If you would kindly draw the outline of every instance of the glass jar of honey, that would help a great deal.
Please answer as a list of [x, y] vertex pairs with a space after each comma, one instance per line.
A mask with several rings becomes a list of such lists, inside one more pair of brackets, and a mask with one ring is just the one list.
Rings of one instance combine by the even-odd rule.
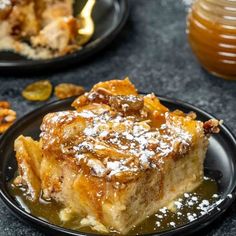
[[236, 0], [195, 0], [189, 13], [187, 21], [187, 33], [191, 47], [203, 67], [211, 73], [222, 78], [236, 80]]

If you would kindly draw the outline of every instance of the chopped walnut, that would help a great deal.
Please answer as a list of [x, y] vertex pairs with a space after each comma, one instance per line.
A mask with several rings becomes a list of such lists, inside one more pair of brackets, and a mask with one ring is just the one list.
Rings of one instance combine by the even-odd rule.
[[144, 104], [144, 101], [142, 96], [136, 96], [130, 95], [124, 96], [126, 95], [122, 95], [118, 96], [110, 96], [109, 101], [109, 105], [110, 103], [111, 107], [118, 111], [124, 112], [133, 111], [139, 111], [143, 108]]
[[158, 143], [149, 143], [147, 147], [147, 149], [154, 151], [157, 149], [158, 145]]
[[205, 122], [204, 123], [203, 125], [205, 134], [217, 133], [221, 132], [220, 131], [219, 125], [223, 122], [221, 121], [219, 121], [215, 119], [211, 119]]
[[9, 102], [5, 101], [0, 101], [0, 134], [4, 133], [12, 124], [15, 121], [16, 117], [16, 112], [10, 109], [9, 110], [10, 106]]
[[6, 101], [0, 101], [0, 109], [3, 108], [10, 108], [10, 103]]

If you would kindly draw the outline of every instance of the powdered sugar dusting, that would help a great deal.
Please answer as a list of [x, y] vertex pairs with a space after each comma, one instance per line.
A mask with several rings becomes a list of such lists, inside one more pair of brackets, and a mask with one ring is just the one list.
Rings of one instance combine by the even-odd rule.
[[9, 6], [11, 6], [11, 1], [9, 0], [1, 0], [0, 3], [0, 10], [5, 8]]
[[[141, 119], [140, 117], [130, 116], [125, 116], [120, 112], [115, 113], [103, 106], [93, 110], [71, 111], [65, 111], [48, 114], [44, 119], [41, 129], [42, 131], [41, 136], [45, 142], [45, 146], [50, 145], [54, 148], [55, 144], [60, 142], [58, 132], [62, 132], [65, 142], [60, 144], [60, 150], [63, 155], [73, 155], [76, 159], [76, 163], [80, 164], [81, 161], [90, 167], [93, 175], [102, 176], [100, 167], [96, 168], [94, 161], [92, 167], [89, 161], [90, 157], [86, 156], [86, 160], [81, 158], [81, 154], [91, 153], [94, 159], [102, 157], [101, 162], [106, 170], [107, 179], [125, 172], [137, 174], [140, 171], [152, 168], [158, 169], [164, 162], [164, 159], [170, 155], [183, 155], [188, 152], [192, 138], [188, 132], [181, 128], [179, 124], [175, 125], [169, 116], [169, 112], [165, 114], [166, 123], [161, 125], [160, 128], [155, 128], [150, 125], [150, 120]], [[84, 127], [73, 125], [74, 119], [80, 119], [84, 120]], [[73, 142], [67, 141], [72, 133], [76, 138]], [[70, 123], [72, 126], [68, 126]]]
[[[99, 156], [107, 156], [108, 160], [112, 158], [108, 155], [113, 155], [113, 160], [109, 160], [109, 162], [103, 163], [109, 172], [108, 177], [119, 174], [122, 172], [136, 172], [143, 169], [144, 170], [148, 168], [155, 168], [163, 163], [163, 158], [164, 158], [171, 154], [179, 153], [183, 154], [187, 151], [192, 138], [191, 135], [182, 129], [173, 125], [171, 121], [166, 124], [161, 126], [161, 128], [151, 128], [149, 120], [138, 120], [134, 117], [130, 116], [126, 117], [119, 113], [115, 117], [108, 111], [104, 111], [100, 113], [96, 114], [95, 113], [91, 114], [85, 110], [81, 115], [86, 118], [90, 117], [86, 127], [83, 131], [84, 138], [89, 142], [93, 141], [96, 145], [88, 149], [84, 142], [81, 143], [74, 148], [78, 153], [83, 152], [83, 149], [91, 150], [95, 154]], [[135, 162], [125, 162], [130, 157], [134, 157]], [[168, 119], [168, 114], [166, 114], [166, 118]]]
[[[191, 192], [187, 192], [175, 200], [168, 207], [164, 207], [160, 209], [157, 213], [152, 216], [150, 222], [154, 221], [155, 223], [153, 226], [155, 231], [159, 232], [163, 230], [171, 229], [187, 223], [192, 222], [207, 214], [214, 209], [220, 210], [219, 205], [224, 199], [218, 193], [214, 193], [216, 184], [215, 181], [208, 177], [203, 182], [200, 187], [195, 190], [197, 191]], [[233, 196], [229, 193], [226, 198], [230, 198]], [[139, 228], [134, 232], [138, 232]]]

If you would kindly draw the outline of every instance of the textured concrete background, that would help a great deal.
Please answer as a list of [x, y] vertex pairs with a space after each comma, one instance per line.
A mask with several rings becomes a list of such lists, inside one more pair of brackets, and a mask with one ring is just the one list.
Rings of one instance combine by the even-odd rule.
[[[96, 82], [116, 78], [122, 78], [128, 74], [139, 90], [148, 92], [153, 91], [157, 94], [179, 99], [186, 101], [206, 110], [225, 121], [234, 134], [236, 134], [236, 82], [225, 81], [209, 75], [201, 68], [192, 54], [187, 42], [185, 32], [185, 20], [187, 12], [187, 6], [180, 0], [130, 0], [131, 6], [131, 14], [127, 24], [122, 32], [112, 44], [84, 65], [62, 72], [44, 76], [18, 78], [1, 76], [0, 71], [0, 100], [8, 99], [12, 104], [13, 108], [17, 111], [19, 117], [45, 103], [32, 103], [23, 99], [20, 94], [22, 90], [27, 84], [39, 79], [50, 79], [54, 85], [63, 82], [71, 82], [80, 84], [89, 87]], [[20, 222], [13, 216], [9, 212], [4, 205], [0, 201], [0, 236], [15, 235], [22, 235], [43, 236], [43, 234], [31, 227]], [[236, 202], [227, 212], [223, 217], [206, 229], [197, 235], [219, 236], [236, 234]]]

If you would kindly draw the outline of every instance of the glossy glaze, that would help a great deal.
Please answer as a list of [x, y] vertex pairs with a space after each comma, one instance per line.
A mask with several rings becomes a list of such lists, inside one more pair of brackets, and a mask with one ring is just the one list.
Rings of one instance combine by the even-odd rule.
[[[214, 197], [218, 192], [216, 181], [206, 178], [200, 186], [193, 192], [188, 195], [183, 195], [178, 198], [183, 200], [183, 206], [179, 209], [169, 206], [173, 211], [169, 210], [164, 214], [160, 211], [148, 218], [143, 222], [139, 225], [131, 230], [127, 235], [140, 235], [148, 233], [155, 233], [164, 231], [172, 229], [174, 227], [169, 223], [174, 221], [177, 227], [189, 223], [188, 213], [192, 215], [195, 213], [197, 215], [196, 219], [201, 216], [201, 209], [197, 209], [200, 203], [205, 200], [209, 201], [210, 205], [209, 206], [216, 204], [220, 197]], [[61, 221], [59, 217], [59, 213], [63, 206], [55, 201], [46, 201], [41, 198], [35, 203], [26, 198], [25, 189], [21, 188], [16, 188], [10, 182], [9, 186], [9, 190], [18, 203], [23, 209], [37, 217], [53, 224], [70, 229], [77, 230], [81, 232], [90, 233], [97, 233], [93, 231], [88, 227], [84, 227], [82, 228], [78, 226], [80, 219], [76, 218], [69, 221], [65, 223]], [[191, 205], [188, 204], [189, 200], [190, 202], [193, 195], [198, 198], [198, 203]], [[118, 235], [114, 231], [113, 235]], [[179, 212], [183, 215], [178, 216]], [[160, 225], [158, 226], [157, 222], [160, 222]]]

